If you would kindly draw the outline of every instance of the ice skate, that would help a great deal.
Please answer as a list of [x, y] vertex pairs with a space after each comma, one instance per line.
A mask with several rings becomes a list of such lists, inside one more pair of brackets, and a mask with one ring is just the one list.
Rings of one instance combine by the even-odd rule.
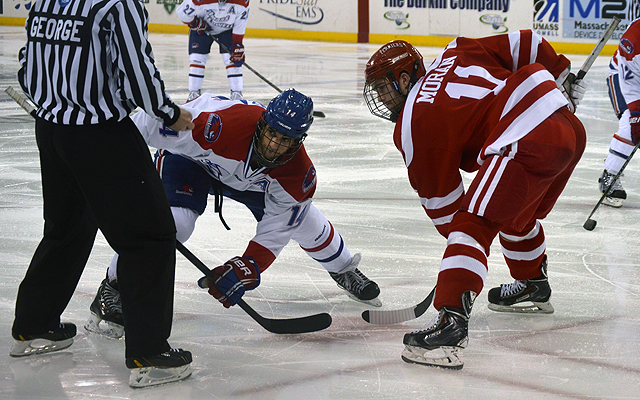
[[13, 357], [20, 357], [48, 353], [64, 349], [70, 346], [73, 342], [73, 338], [76, 334], [76, 326], [71, 323], [60, 323], [58, 328], [42, 334], [30, 335], [18, 335], [18, 337], [14, 337], [14, 344], [9, 354]]
[[414, 363], [450, 369], [463, 369], [464, 362], [462, 349], [468, 345], [468, 320], [476, 295], [473, 291], [468, 291], [462, 294], [463, 308], [442, 307], [432, 321], [419, 330], [405, 334], [403, 341], [405, 348], [402, 354], [402, 359], [408, 363]]
[[164, 384], [185, 379], [191, 375], [192, 371], [190, 364], [192, 360], [191, 352], [180, 349], [170, 349], [169, 351], [152, 357], [135, 357], [126, 359], [126, 365], [130, 370], [129, 386], [136, 388], [146, 387]]
[[201, 91], [199, 89], [197, 90], [190, 91], [189, 96], [188, 94], [187, 102], [189, 102], [197, 98], [201, 95]]
[[620, 178], [616, 179], [615, 182], [611, 182], [617, 173], [611, 173], [604, 169], [602, 176], [598, 179], [600, 192], [604, 194], [608, 188], [608, 194], [603, 201], [603, 204], [613, 207], [618, 208], [622, 206], [623, 202], [627, 197], [626, 192], [620, 182]]
[[329, 273], [338, 286], [347, 292], [347, 295], [354, 300], [376, 307], [381, 307], [382, 304], [378, 297], [380, 290], [377, 284], [369, 279], [360, 271], [356, 268], [362, 258], [359, 252], [352, 257], [350, 265], [340, 273]]
[[117, 289], [117, 281], [109, 282], [108, 277], [102, 281], [94, 300], [90, 306], [91, 315], [88, 321], [85, 325], [85, 329], [91, 332], [97, 333], [111, 339], [120, 340], [124, 338], [124, 325], [120, 295]]
[[230, 100], [244, 100], [243, 95], [241, 91], [231, 91], [230, 94]]
[[541, 276], [536, 278], [522, 281], [516, 279], [513, 283], [507, 284], [501, 284], [500, 287], [492, 288], [488, 294], [488, 308], [494, 311], [505, 312], [530, 313], [541, 313], [550, 314], [554, 312], [554, 309], [550, 302], [551, 289], [548, 282], [547, 267], [547, 257], [545, 255], [541, 264]]

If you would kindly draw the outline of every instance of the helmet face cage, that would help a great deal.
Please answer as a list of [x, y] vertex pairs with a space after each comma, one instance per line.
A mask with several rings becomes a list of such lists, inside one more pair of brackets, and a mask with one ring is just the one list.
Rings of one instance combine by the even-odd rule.
[[264, 114], [258, 122], [253, 138], [252, 143], [254, 155], [262, 166], [269, 168], [274, 168], [285, 164], [292, 159], [301, 147], [303, 142], [307, 135], [303, 134], [300, 138], [293, 138], [279, 133], [265, 121]]
[[371, 113], [376, 116], [395, 122], [406, 100], [407, 95], [403, 95], [395, 88], [398, 84], [394, 85], [388, 78], [384, 77], [365, 83], [363, 94], [365, 101]]

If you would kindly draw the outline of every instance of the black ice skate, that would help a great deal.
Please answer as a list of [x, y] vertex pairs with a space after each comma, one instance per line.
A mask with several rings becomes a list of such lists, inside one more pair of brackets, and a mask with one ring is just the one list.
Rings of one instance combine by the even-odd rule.
[[346, 291], [348, 296], [355, 300], [379, 308], [382, 304], [378, 297], [380, 290], [378, 286], [375, 282], [370, 280], [360, 271], [356, 268], [362, 258], [359, 252], [352, 257], [350, 265], [341, 273], [329, 273], [338, 286]]
[[180, 349], [170, 349], [169, 351], [152, 357], [138, 357], [126, 358], [126, 366], [131, 370], [130, 374], [129, 385], [134, 388], [148, 387], [178, 381], [186, 378], [190, 376], [192, 372], [190, 365], [192, 361], [192, 356], [190, 352]]
[[57, 351], [69, 347], [73, 342], [73, 338], [76, 334], [76, 326], [71, 323], [60, 323], [58, 328], [41, 334], [31, 335], [14, 334], [14, 344], [9, 354], [13, 357], [20, 357]]
[[102, 282], [94, 299], [90, 307], [91, 315], [88, 321], [84, 326], [86, 330], [103, 335], [111, 339], [120, 340], [124, 338], [124, 326], [121, 301], [119, 292], [117, 288], [117, 281], [110, 282], [106, 277]]
[[613, 179], [617, 174], [608, 172], [605, 168], [602, 175], [598, 180], [600, 192], [604, 194], [606, 190], [608, 190], [607, 195], [603, 201], [603, 204], [618, 208], [622, 206], [623, 202], [627, 197], [626, 192], [620, 182], [620, 178], [616, 179], [613, 183]]
[[488, 294], [488, 308], [494, 311], [507, 312], [530, 313], [542, 313], [549, 314], [554, 312], [554, 309], [550, 302], [551, 289], [548, 282], [547, 267], [547, 257], [545, 255], [541, 264], [541, 271], [542, 275], [536, 278], [522, 281], [516, 280], [510, 284], [501, 284], [500, 287], [492, 288]]
[[473, 303], [476, 297], [476, 293], [469, 291], [462, 294], [463, 308], [442, 307], [432, 321], [419, 330], [405, 334], [403, 342], [406, 345], [401, 357], [405, 362], [414, 363], [450, 369], [462, 369], [464, 363], [462, 350], [468, 345], [468, 322]]

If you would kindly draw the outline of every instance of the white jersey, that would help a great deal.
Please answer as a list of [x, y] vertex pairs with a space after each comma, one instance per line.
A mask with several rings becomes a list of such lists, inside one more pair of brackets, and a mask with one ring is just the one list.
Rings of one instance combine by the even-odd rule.
[[620, 86], [620, 90], [631, 112], [640, 112], [640, 19], [635, 19], [629, 26], [621, 38], [618, 47], [611, 60], [609, 67], [609, 71], [610, 75], [617, 74]]
[[249, 4], [249, 0], [228, 0], [224, 5], [219, 3], [218, 0], [185, 0], [176, 8], [176, 13], [183, 23], [188, 24], [196, 18], [202, 19], [210, 26], [212, 34], [217, 35], [223, 32], [231, 30], [233, 35], [244, 35], [245, 33], [250, 8]]
[[250, 166], [253, 155], [252, 140], [256, 125], [264, 110], [263, 106], [255, 102], [243, 100], [230, 100], [205, 93], [195, 100], [181, 106], [192, 114], [195, 127], [192, 131], [176, 132], [168, 128], [160, 121], [142, 112], [135, 114], [132, 118], [148, 145], [187, 157], [201, 164], [213, 178], [235, 191], [262, 193], [260, 205], [263, 209], [262, 215], [256, 217], [258, 221], [256, 233], [243, 255], [253, 257], [262, 269], [268, 267], [293, 237], [309, 255], [321, 263], [328, 270], [335, 272], [349, 263], [350, 255], [341, 238], [322, 214], [312, 204], [312, 197], [316, 187], [316, 171], [303, 146], [289, 162], [272, 170], [262, 167], [255, 170]]

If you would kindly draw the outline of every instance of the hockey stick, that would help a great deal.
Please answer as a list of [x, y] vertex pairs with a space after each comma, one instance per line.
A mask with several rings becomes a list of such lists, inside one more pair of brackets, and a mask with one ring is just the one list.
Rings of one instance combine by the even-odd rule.
[[[246, 66], [247, 68], [266, 83], [280, 93], [284, 92], [281, 89], [266, 78], [244, 61], [242, 65]], [[213, 35], [210, 32], [206, 34], [211, 38], [217, 43], [218, 43], [222, 50], [230, 54], [232, 54], [230, 50], [223, 44]], [[326, 117], [324, 113], [320, 111], [313, 111], [313, 116], [322, 118]]]
[[619, 178], [630, 161], [633, 156], [640, 145], [640, 143], [636, 144], [632, 151], [624, 163], [619, 171], [611, 181], [611, 184], [606, 189], [597, 203], [589, 215], [583, 226], [584, 229], [591, 231], [595, 229], [597, 223], [598, 222], [591, 218], [596, 211], [610, 192], [613, 185]]
[[573, 83], [583, 79], [586, 74], [600, 53], [618, 25], [621, 21], [619, 17], [614, 16], [611, 21], [608, 27], [603, 34], [603, 35], [599, 40], [594, 48], [584, 62], [577, 74]]
[[6, 93], [22, 108], [33, 117], [36, 118], [36, 110], [22, 95], [17, 92], [10, 86], [5, 89]]
[[372, 324], [385, 325], [395, 324], [418, 318], [428, 309], [432, 302], [435, 293], [436, 287], [434, 287], [425, 299], [421, 302], [414, 306], [397, 310], [367, 310], [362, 313], [362, 318], [367, 322]]
[[[327, 313], [322, 313], [298, 318], [278, 319], [272, 319], [264, 317], [259, 314], [241, 298], [237, 303], [242, 309], [266, 330], [272, 333], [281, 334], [293, 334], [313, 332], [322, 330], [328, 328], [332, 322], [331, 316]], [[180, 242], [176, 241], [176, 249], [181, 253], [203, 273], [210, 278], [215, 279], [216, 275], [201, 261]]]

